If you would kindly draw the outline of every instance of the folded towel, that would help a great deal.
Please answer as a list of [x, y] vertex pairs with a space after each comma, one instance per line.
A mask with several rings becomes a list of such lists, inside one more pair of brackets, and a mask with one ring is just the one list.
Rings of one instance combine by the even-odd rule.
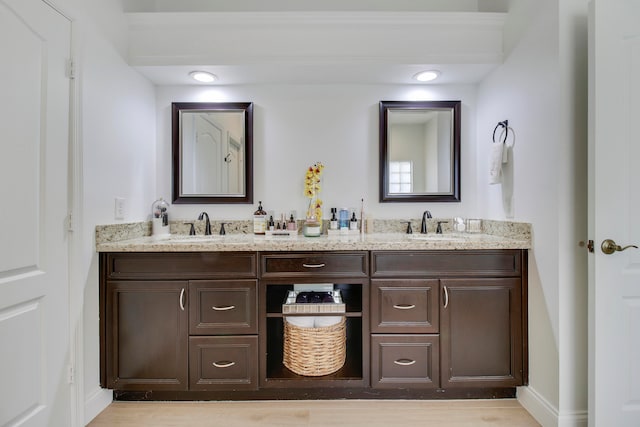
[[491, 144], [490, 160], [489, 177], [489, 184], [496, 184], [501, 183], [502, 179], [502, 170], [503, 156], [504, 144], [500, 142]]

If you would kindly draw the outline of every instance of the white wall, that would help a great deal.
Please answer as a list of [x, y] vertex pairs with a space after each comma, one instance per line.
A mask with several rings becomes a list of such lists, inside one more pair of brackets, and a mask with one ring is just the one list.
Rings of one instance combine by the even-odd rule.
[[580, 62], [586, 59], [586, 33], [579, 26], [586, 23], [586, 1], [562, 2], [564, 7], [560, 9], [557, 1], [520, 1], [512, 1], [505, 32], [505, 50], [508, 54], [503, 64], [481, 83], [478, 94], [478, 170], [487, 169], [492, 131], [498, 122], [507, 118], [516, 135], [512, 162], [513, 182], [489, 187], [486, 174], [480, 174], [477, 182], [480, 202], [480, 217], [502, 219], [511, 214], [502, 193], [513, 187], [513, 213], [515, 220], [531, 222], [533, 226], [533, 247], [529, 259], [529, 333], [530, 387], [521, 391], [530, 410], [546, 425], [581, 422], [586, 408], [586, 286], [583, 281], [586, 270], [585, 252], [576, 244], [586, 236], [586, 179], [581, 180], [586, 162], [586, 103], [580, 104], [586, 95], [585, 66], [580, 69]]
[[[76, 368], [84, 397], [78, 410], [87, 423], [111, 401], [111, 393], [99, 388], [98, 263], [95, 248], [95, 225], [118, 222], [114, 218], [114, 197], [125, 197], [127, 204], [126, 221], [145, 221], [151, 209], [151, 198], [155, 191], [155, 155], [156, 145], [155, 122], [155, 87], [125, 63], [121, 55], [120, 34], [112, 31], [122, 24], [117, 19], [119, 8], [111, 2], [102, 2], [102, 8], [90, 3], [67, 6], [67, 10], [74, 18], [74, 36], [79, 92], [77, 96], [78, 124], [78, 155], [81, 165], [77, 171], [79, 180], [79, 224], [74, 234], [80, 242], [79, 256], [74, 259], [72, 291], [78, 293], [82, 306], [77, 308], [80, 318], [75, 332], [76, 345], [81, 345], [83, 357], [78, 358]], [[111, 31], [104, 31], [107, 26]]]
[[[321, 194], [327, 217], [330, 207], [359, 207], [361, 198], [365, 199], [365, 210], [375, 218], [419, 218], [424, 210], [428, 209], [437, 217], [477, 215], [477, 198], [473, 190], [476, 172], [475, 154], [476, 90], [472, 85], [450, 86], [432, 86], [426, 89], [400, 85], [289, 85], [283, 84], [221, 87], [191, 86], [157, 87], [158, 148], [157, 160], [157, 195], [171, 200], [171, 131], [170, 108], [171, 102], [206, 101], [252, 101], [254, 105], [254, 205], [171, 205], [170, 219], [195, 219], [201, 210], [207, 210], [211, 217], [217, 219], [249, 219], [260, 200], [267, 211], [272, 210], [276, 213], [293, 209], [303, 213], [308, 200], [303, 196], [303, 182], [306, 168], [317, 161], [325, 163]], [[378, 103], [382, 100], [462, 100], [462, 203], [379, 203], [378, 162]]]

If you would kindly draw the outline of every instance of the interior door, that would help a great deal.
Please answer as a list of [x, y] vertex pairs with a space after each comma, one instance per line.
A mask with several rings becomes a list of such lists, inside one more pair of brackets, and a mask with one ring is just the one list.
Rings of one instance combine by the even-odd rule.
[[622, 251], [605, 254], [601, 246], [606, 239], [613, 239], [621, 249], [630, 244], [640, 245], [640, 134], [637, 127], [640, 122], [640, 3], [636, 0], [592, 0], [590, 16], [590, 66], [589, 193], [589, 237], [594, 240], [594, 252], [589, 258], [589, 372], [589, 426], [640, 426], [640, 250], [631, 247]]
[[71, 22], [41, 0], [0, 0], [0, 51], [2, 55], [0, 70], [0, 196], [0, 425], [43, 426], [70, 426], [69, 337], [68, 253], [65, 221], [67, 216], [69, 117], [69, 81], [65, 73], [70, 51]]

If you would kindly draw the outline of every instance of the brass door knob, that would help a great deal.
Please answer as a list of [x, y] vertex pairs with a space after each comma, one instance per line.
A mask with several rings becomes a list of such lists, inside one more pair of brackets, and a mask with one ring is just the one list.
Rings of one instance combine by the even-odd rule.
[[622, 247], [619, 245], [617, 245], [615, 241], [610, 239], [607, 239], [602, 242], [601, 247], [602, 252], [608, 255], [612, 254], [617, 251], [623, 251], [629, 248], [638, 248], [638, 246], [634, 245], [629, 245]]

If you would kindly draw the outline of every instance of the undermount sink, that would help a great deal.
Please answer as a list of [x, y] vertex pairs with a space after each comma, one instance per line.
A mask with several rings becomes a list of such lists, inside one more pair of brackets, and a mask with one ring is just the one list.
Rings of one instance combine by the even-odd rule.
[[215, 242], [223, 240], [223, 236], [217, 235], [175, 235], [165, 240], [173, 243], [196, 243]]
[[432, 241], [449, 241], [458, 240], [461, 238], [458, 236], [438, 234], [410, 234], [406, 236], [409, 240]]

